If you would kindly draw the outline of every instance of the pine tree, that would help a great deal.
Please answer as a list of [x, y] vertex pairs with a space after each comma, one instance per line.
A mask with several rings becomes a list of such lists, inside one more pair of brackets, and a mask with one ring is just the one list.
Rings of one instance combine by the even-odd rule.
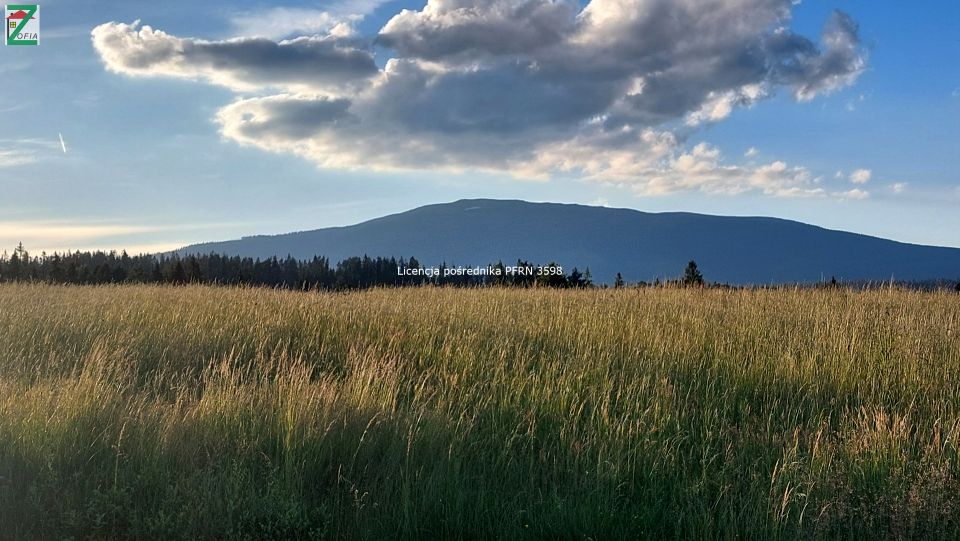
[[702, 273], [699, 271], [697, 263], [693, 260], [691, 260], [686, 267], [682, 281], [683, 284], [687, 286], [702, 286], [705, 282]]
[[23, 245], [22, 240], [15, 249], [14, 254], [18, 256], [21, 262], [26, 263], [29, 259], [29, 255]]
[[202, 274], [199, 263], [196, 257], [190, 256], [188, 259], [187, 267], [185, 268], [186, 280], [191, 283], [198, 283], [202, 282]]
[[614, 288], [619, 289], [625, 287], [625, 283], [621, 273], [617, 272], [614, 283]]
[[180, 260], [178, 259], [173, 267], [171, 275], [171, 282], [175, 284], [184, 284], [187, 280], [187, 276], [184, 268]]
[[8, 266], [10, 278], [15, 281], [19, 280], [22, 276], [21, 275], [21, 262], [20, 257], [17, 251], [14, 251], [13, 255], [9, 258]]
[[570, 276], [567, 280], [569, 287], [575, 288], [579, 288], [583, 287], [584, 282], [583, 275], [575, 266], [571, 272]]

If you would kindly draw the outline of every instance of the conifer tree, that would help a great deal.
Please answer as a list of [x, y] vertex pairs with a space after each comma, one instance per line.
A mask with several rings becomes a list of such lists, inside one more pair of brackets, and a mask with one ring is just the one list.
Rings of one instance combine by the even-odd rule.
[[682, 279], [682, 284], [688, 286], [702, 286], [705, 282], [703, 276], [698, 267], [697, 263], [692, 259], [688, 264], [684, 272], [684, 275]]

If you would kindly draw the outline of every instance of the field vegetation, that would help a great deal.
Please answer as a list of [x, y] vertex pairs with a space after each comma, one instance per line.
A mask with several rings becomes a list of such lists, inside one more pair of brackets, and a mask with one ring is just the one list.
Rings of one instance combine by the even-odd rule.
[[402, 288], [348, 293], [320, 293], [200, 286], [66, 286], [7, 284], [0, 291], [0, 539], [486, 539], [665, 539], [960, 538], [960, 296], [952, 292], [658, 288], [602, 290]]

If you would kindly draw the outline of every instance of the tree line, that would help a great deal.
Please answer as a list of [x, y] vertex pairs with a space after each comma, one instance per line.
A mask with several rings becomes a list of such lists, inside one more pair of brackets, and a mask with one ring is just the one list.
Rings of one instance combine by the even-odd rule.
[[[353, 257], [334, 263], [325, 257], [318, 256], [305, 260], [273, 257], [264, 259], [216, 254], [182, 256], [173, 254], [131, 256], [124, 252], [81, 252], [32, 255], [20, 243], [12, 253], [0, 253], [0, 282], [34, 282], [87, 285], [130, 283], [157, 284], [208, 284], [258, 286], [294, 289], [352, 290], [376, 287], [394, 287], [424, 285], [444, 285], [468, 287], [493, 286], [569, 288], [596, 288], [588, 267], [582, 272], [575, 267], [561, 274], [510, 274], [502, 261], [491, 265], [495, 273], [483, 276], [446, 275], [447, 264], [436, 267], [439, 272], [431, 276], [400, 274], [398, 268], [423, 269], [417, 258]], [[678, 278], [628, 284], [619, 272], [613, 279], [612, 287], [732, 287], [727, 285], [707, 282], [695, 261], [690, 261]], [[919, 290], [954, 289], [960, 293], [960, 284], [945, 280], [895, 283], [857, 282], [840, 283], [833, 277], [829, 282], [811, 285], [816, 287], [867, 289], [894, 285]], [[541, 266], [519, 259], [514, 266], [535, 269]], [[544, 267], [557, 266], [551, 263]]]
[[[415, 258], [353, 257], [334, 263], [321, 255], [303, 261], [292, 257], [264, 259], [216, 254], [180, 256], [176, 254], [145, 255], [130, 255], [125, 252], [81, 252], [32, 255], [21, 244], [10, 254], [4, 252], [0, 257], [0, 282], [35, 282], [90, 285], [120, 283], [167, 284], [210, 284], [259, 286], [298, 289], [350, 290], [382, 286], [393, 287], [419, 285], [488, 286], [496, 285], [525, 287], [586, 288], [594, 285], [588, 268], [584, 273], [575, 268], [568, 273], [547, 275], [509, 274], [501, 261], [491, 266], [498, 273], [484, 276], [446, 275], [447, 264], [440, 265], [430, 276], [400, 274], [397, 269], [421, 269], [421, 263]], [[521, 260], [515, 266], [535, 268], [540, 266]]]

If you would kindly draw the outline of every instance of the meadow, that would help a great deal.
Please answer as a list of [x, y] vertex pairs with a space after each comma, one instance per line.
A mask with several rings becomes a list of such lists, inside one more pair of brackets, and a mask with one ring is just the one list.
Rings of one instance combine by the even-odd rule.
[[345, 293], [316, 293], [200, 286], [61, 286], [0, 284], [0, 539], [864, 539], [957, 539], [960, 530], [960, 294], [899, 291], [661, 289], [592, 290], [404, 288]]

